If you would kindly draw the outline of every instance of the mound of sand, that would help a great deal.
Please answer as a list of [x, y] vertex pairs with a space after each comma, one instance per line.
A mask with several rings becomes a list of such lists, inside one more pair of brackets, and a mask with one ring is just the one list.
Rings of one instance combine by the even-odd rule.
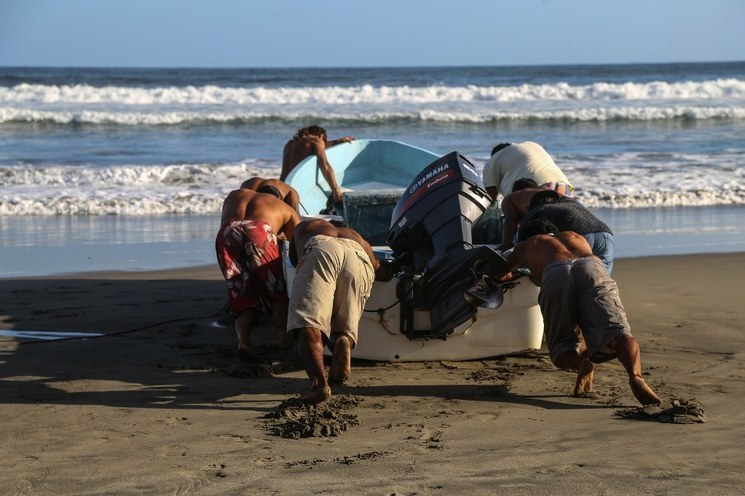
[[296, 439], [311, 437], [324, 437], [337, 436], [351, 427], [360, 424], [357, 415], [343, 412], [355, 406], [363, 400], [359, 397], [350, 395], [341, 395], [333, 396], [327, 401], [318, 405], [305, 405], [294, 398], [284, 401], [273, 411], [266, 414], [264, 418], [268, 420], [265, 427], [269, 433], [285, 438]]
[[658, 405], [651, 405], [643, 407], [623, 409], [616, 412], [616, 415], [623, 418], [641, 420], [654, 420], [665, 423], [685, 424], [700, 423], [706, 423], [708, 420], [704, 413], [702, 404], [694, 398], [686, 400], [673, 398]]

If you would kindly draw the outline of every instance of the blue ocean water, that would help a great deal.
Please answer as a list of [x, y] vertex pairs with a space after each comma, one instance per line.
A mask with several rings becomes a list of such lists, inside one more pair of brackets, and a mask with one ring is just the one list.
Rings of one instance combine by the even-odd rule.
[[[636, 212], [636, 219], [660, 219], [644, 212], [666, 210], [666, 223], [695, 217], [702, 212], [732, 213], [713, 216], [727, 233], [738, 228], [727, 221], [745, 210], [745, 62], [722, 63], [498, 67], [266, 69], [144, 69], [0, 68], [0, 276], [106, 269], [130, 270], [212, 262], [210, 218], [218, 216], [222, 198], [250, 175], [278, 176], [283, 145], [296, 129], [315, 122], [327, 128], [330, 138], [351, 134], [361, 138], [394, 139], [442, 154], [457, 150], [481, 168], [495, 143], [530, 140], [542, 143], [577, 187], [577, 197], [590, 207], [612, 214], [617, 221], [637, 225], [624, 211]], [[137, 258], [113, 256], [97, 264], [86, 258], [88, 265], [58, 256], [80, 243], [91, 248], [108, 244], [109, 249], [138, 246]], [[21, 251], [43, 257], [55, 245], [55, 266], [33, 269], [18, 256]], [[712, 251], [708, 241], [687, 249]], [[743, 246], [724, 242], [725, 250], [741, 250]], [[652, 226], [652, 232], [666, 232], [666, 226]]]

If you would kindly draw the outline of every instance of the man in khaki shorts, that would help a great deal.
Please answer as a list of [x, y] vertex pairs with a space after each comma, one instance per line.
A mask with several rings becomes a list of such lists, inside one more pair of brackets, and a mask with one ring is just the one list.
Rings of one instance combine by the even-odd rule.
[[[351, 350], [357, 345], [359, 320], [375, 279], [385, 281], [391, 279], [393, 270], [389, 264], [384, 264], [374, 256], [371, 246], [360, 234], [348, 227], [338, 227], [325, 220], [317, 219], [299, 223], [295, 228], [289, 251], [290, 260], [297, 268], [290, 299], [287, 330], [297, 338], [300, 358], [311, 381], [311, 390], [300, 398], [303, 403], [318, 404], [328, 399], [332, 393], [329, 385], [340, 385], [349, 377], [351, 366]], [[324, 344], [333, 352], [328, 379], [326, 378], [323, 357]]]

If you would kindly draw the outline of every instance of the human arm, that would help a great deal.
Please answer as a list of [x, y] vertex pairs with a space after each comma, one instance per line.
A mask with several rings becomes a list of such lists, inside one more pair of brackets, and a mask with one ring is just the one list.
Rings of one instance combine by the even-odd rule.
[[501, 251], [506, 250], [513, 246], [513, 242], [517, 229], [520, 216], [515, 203], [513, 195], [508, 195], [502, 202], [502, 211], [504, 218], [502, 242], [498, 248]]
[[375, 280], [377, 281], [386, 282], [391, 280], [395, 274], [401, 271], [400, 263], [399, 265], [398, 262], [389, 260], [382, 260], [378, 259], [378, 267], [375, 272]]
[[287, 211], [287, 216], [283, 225], [281, 231], [286, 237], [286, 238], [291, 240], [294, 239], [294, 235], [295, 227], [302, 221], [297, 211], [289, 209], [286, 205]]
[[284, 201], [294, 210], [299, 213], [299, 196], [296, 190], [291, 189], [285, 197]]
[[319, 137], [309, 137], [306, 139], [312, 139], [317, 160], [317, 164], [324, 178], [330, 187], [332, 196], [332, 201], [334, 204], [338, 204], [342, 202], [342, 193], [336, 181], [335, 174], [331, 165], [328, 161], [325, 151], [326, 146], [323, 140]]
[[355, 140], [357, 139], [353, 136], [349, 135], [344, 137], [333, 140], [326, 141], [325, 144], [326, 147], [331, 147], [341, 143], [347, 143]]
[[287, 177], [297, 163], [294, 159], [293, 154], [293, 149], [296, 144], [295, 140], [289, 140], [285, 145], [283, 149], [283, 155], [281, 172], [279, 178], [279, 180], [284, 182]]
[[510, 253], [506, 260], [506, 264], [501, 272], [493, 275], [500, 282], [508, 282], [522, 275], [513, 271], [523, 264], [523, 258], [526, 247], [526, 242], [518, 242]]

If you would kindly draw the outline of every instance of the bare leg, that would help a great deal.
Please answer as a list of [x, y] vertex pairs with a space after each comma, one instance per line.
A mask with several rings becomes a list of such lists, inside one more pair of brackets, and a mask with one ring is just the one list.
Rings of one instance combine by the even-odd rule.
[[309, 404], [317, 404], [326, 400], [332, 395], [326, 378], [323, 357], [323, 342], [320, 330], [312, 328], [303, 328], [298, 330], [298, 352], [307, 374], [311, 381], [311, 390], [307, 393], [301, 395], [300, 400]]
[[575, 326], [575, 334], [578, 340], [578, 352], [580, 356], [587, 356], [587, 346], [579, 326]]
[[642, 405], [659, 404], [660, 400], [650, 387], [646, 383], [642, 377], [641, 368], [640, 350], [637, 342], [632, 336], [623, 334], [613, 343], [609, 346], [618, 354], [618, 360], [622, 363], [628, 374], [630, 386], [635, 397]]
[[342, 385], [349, 377], [351, 372], [351, 341], [346, 335], [338, 335], [333, 342], [333, 348], [331, 365], [329, 375], [329, 383], [334, 386]]
[[580, 369], [580, 366], [584, 358], [580, 356], [577, 353], [568, 351], [558, 356], [554, 363], [555, 366], [561, 369], [568, 370], [574, 370], [576, 371]]
[[277, 335], [279, 348], [283, 352], [289, 351], [294, 341], [291, 335], [288, 333], [287, 328], [288, 300], [284, 299], [278, 299], [273, 302], [273, 311], [272, 316]]
[[573, 394], [576, 396], [582, 396], [592, 391], [592, 383], [594, 375], [594, 365], [590, 360], [573, 352], [565, 352], [558, 357], [554, 364], [559, 368], [578, 371], [578, 373]]
[[259, 312], [255, 309], [250, 309], [242, 312], [235, 317], [235, 327], [238, 338], [238, 350], [240, 358], [241, 357], [249, 358], [257, 354], [250, 340], [250, 334]]
[[579, 366], [578, 375], [575, 385], [574, 392], [574, 396], [583, 396], [592, 391], [594, 372], [594, 364], [588, 359], [584, 359]]

